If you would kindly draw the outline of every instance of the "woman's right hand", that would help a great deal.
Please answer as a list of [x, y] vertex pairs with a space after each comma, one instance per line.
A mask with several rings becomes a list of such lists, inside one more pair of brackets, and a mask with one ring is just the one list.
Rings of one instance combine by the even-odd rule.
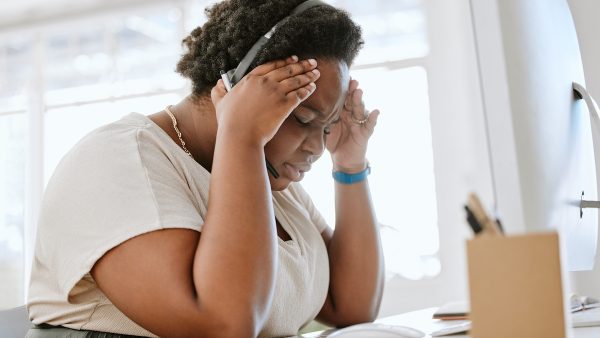
[[316, 88], [315, 81], [320, 77], [316, 60], [312, 59], [299, 61], [297, 57], [293, 56], [285, 60], [277, 60], [266, 63], [257, 67], [245, 76], [228, 93], [221, 79], [211, 91], [211, 98], [216, 110], [218, 130], [232, 133], [250, 143], [257, 143], [262, 147], [273, 137], [283, 122], [296, 107], [310, 96]]

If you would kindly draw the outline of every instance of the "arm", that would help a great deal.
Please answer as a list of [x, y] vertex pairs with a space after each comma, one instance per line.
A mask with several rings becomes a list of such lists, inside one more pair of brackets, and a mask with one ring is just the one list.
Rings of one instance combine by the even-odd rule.
[[376, 318], [379, 308], [383, 291], [384, 275], [384, 262], [380, 244], [379, 231], [371, 203], [367, 181], [362, 182], [350, 185], [335, 183], [336, 197], [336, 215], [340, 215], [336, 221], [335, 232], [327, 228], [323, 233], [323, 237], [326, 242], [330, 263], [330, 288], [328, 297], [318, 317], [321, 321], [334, 326], [345, 326], [358, 323], [372, 321]]
[[[330, 287], [327, 299], [317, 319], [332, 326], [345, 326], [362, 322], [374, 321], [378, 313], [383, 291], [384, 277], [384, 263], [379, 234], [379, 229], [371, 201], [368, 180], [352, 184], [343, 184], [335, 181], [335, 197], [336, 219], [335, 232], [327, 228], [322, 234], [327, 246], [330, 264]], [[327, 145], [332, 154], [335, 170], [351, 173], [360, 172], [366, 168], [366, 143], [373, 131], [379, 111], [371, 112], [366, 123], [359, 124], [352, 120], [350, 113], [353, 109], [363, 115], [362, 92], [357, 89], [358, 83], [352, 79], [349, 90], [349, 98], [345, 107], [349, 106], [348, 101], [353, 102], [354, 108], [346, 109], [341, 115], [341, 122], [332, 133], [332, 139]]]
[[[319, 75], [310, 72], [315, 66], [306, 61], [298, 62], [290, 58], [286, 61], [277, 61], [257, 67], [227, 95], [221, 80], [211, 93], [217, 112], [218, 130], [214, 155], [207, 214], [201, 235], [191, 230], [171, 229], [152, 232], [131, 239], [110, 250], [95, 264], [91, 272], [99, 287], [116, 307], [138, 324], [157, 335], [164, 337], [255, 337], [260, 329], [269, 311], [277, 264], [277, 245], [269, 182], [265, 168], [263, 148], [292, 110], [314, 91], [314, 82]], [[298, 81], [284, 81], [291, 78]]]

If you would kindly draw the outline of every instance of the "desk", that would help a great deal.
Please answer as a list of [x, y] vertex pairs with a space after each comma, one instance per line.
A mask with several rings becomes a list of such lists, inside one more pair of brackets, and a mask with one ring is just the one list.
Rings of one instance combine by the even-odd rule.
[[[428, 333], [435, 329], [439, 328], [439, 321], [432, 319], [433, 314], [437, 308], [430, 308], [378, 319], [376, 322], [385, 324], [398, 325], [403, 325], [415, 328], [427, 333]], [[582, 328], [574, 328], [572, 338], [596, 338], [600, 337], [600, 327], [584, 327]], [[326, 338], [331, 331], [332, 330], [315, 332], [302, 335], [301, 338]], [[450, 338], [469, 338], [469, 335], [451, 335], [449, 336], [443, 336]], [[430, 338], [430, 335], [426, 335], [425, 338]]]

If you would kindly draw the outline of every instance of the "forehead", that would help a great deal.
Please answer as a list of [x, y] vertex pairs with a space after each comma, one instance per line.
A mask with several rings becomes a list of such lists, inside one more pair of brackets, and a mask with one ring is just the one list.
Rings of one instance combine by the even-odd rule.
[[319, 120], [327, 121], [334, 120], [339, 111], [343, 105], [348, 89], [349, 82], [350, 81], [348, 67], [343, 61], [317, 59], [318, 65], [317, 67], [321, 74], [319, 79], [316, 82], [316, 91], [306, 100], [300, 106], [313, 110]]

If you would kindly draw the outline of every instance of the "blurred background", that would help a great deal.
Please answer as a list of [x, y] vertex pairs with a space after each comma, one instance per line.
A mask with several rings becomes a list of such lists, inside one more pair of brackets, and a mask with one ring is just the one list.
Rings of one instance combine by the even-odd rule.
[[[383, 316], [465, 298], [467, 293], [463, 240], [470, 235], [464, 223], [461, 207], [467, 192], [476, 188], [484, 197], [491, 194], [490, 179], [487, 162], [484, 131], [469, 4], [467, 0], [374, 0], [370, 1], [328, 0], [333, 5], [346, 9], [362, 27], [366, 43], [350, 72], [364, 90], [367, 107], [380, 109], [382, 113], [367, 155], [374, 171], [369, 179], [381, 229], [386, 262], [386, 288], [381, 312]], [[190, 85], [173, 70], [182, 51], [181, 41], [191, 30], [205, 21], [204, 8], [215, 1], [197, 0], [84, 0], [76, 2], [64, 0], [0, 0], [0, 309], [21, 305], [25, 301], [38, 212], [45, 186], [61, 158], [79, 139], [92, 130], [132, 112], [151, 114], [179, 101], [190, 92]], [[578, 31], [588, 87], [592, 95], [600, 98], [600, 52], [595, 35], [600, 31], [600, 24], [594, 18], [600, 11], [600, 4], [592, 0], [570, 0], [570, 4]], [[325, 156], [306, 177], [303, 183], [330, 224], [334, 223], [331, 161]]]

